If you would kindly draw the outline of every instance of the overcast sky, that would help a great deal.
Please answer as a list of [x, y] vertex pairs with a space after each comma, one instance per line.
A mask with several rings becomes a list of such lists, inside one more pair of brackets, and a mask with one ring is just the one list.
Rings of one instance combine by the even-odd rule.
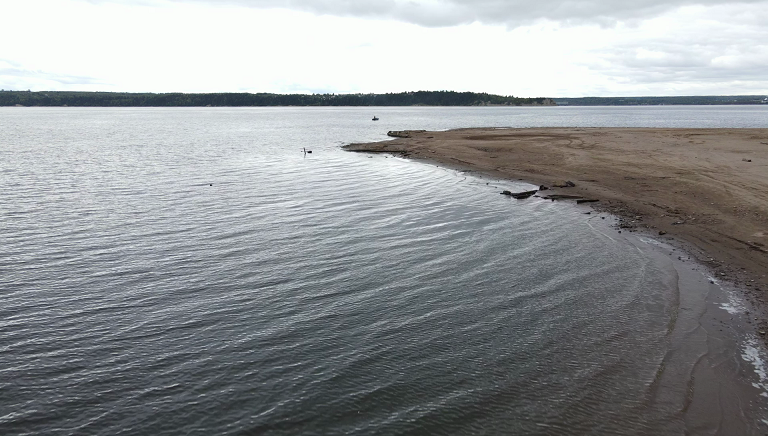
[[419, 90], [448, 90], [486, 92], [527, 97], [748, 94], [768, 94], [768, 0], [736, 2], [717, 0], [296, 0], [3, 0], [0, 4], [0, 89], [178, 92], [380, 93]]

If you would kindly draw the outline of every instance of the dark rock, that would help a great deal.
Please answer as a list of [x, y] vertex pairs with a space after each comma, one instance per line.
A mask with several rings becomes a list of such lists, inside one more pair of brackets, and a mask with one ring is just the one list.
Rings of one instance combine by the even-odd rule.
[[598, 202], [601, 200], [595, 199], [577, 199], [576, 202], [577, 204], [588, 203]]
[[539, 190], [542, 191], [550, 189], [548, 187], [544, 185], [540, 185]]
[[509, 191], [506, 190], [501, 192], [501, 194], [510, 196], [516, 199], [524, 199], [528, 198], [532, 196], [537, 192], [536, 190], [513, 193]]
[[660, 235], [664, 235], [668, 232], [661, 230], [657, 233]]
[[573, 182], [571, 181], [567, 181], [565, 182], [566, 186], [570, 187], [574, 187], [577, 185]]

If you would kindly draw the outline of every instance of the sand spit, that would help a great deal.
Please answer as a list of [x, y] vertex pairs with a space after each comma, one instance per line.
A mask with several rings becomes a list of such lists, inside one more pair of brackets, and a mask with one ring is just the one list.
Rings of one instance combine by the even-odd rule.
[[[416, 159], [426, 159], [458, 168], [476, 171], [502, 178], [523, 180], [551, 188], [538, 193], [539, 200], [545, 196], [571, 196], [600, 201], [590, 203], [594, 208], [610, 212], [620, 217], [619, 226], [630, 231], [642, 229], [652, 232], [660, 238], [683, 244], [719, 277], [727, 278], [747, 290], [747, 299], [764, 308], [768, 302], [768, 129], [582, 128], [537, 128], [515, 129], [481, 128], [438, 132], [412, 131], [393, 132], [397, 139], [375, 143], [346, 145], [345, 149], [352, 151], [393, 153]], [[759, 327], [768, 334], [768, 323]]]

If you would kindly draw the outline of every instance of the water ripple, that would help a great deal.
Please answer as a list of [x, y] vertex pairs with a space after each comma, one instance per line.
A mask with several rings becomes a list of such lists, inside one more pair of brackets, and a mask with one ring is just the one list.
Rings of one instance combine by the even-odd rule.
[[[680, 433], [679, 420], [636, 411], [663, 358], [668, 314], [677, 301], [670, 269], [621, 241], [600, 236], [611, 231], [605, 223], [589, 222], [578, 206], [539, 200], [513, 201], [498, 195], [498, 186], [526, 188], [524, 184], [486, 180], [434, 166], [381, 156], [370, 157], [338, 151], [339, 134], [352, 141], [384, 138], [379, 128], [350, 117], [355, 111], [308, 112], [285, 110], [186, 111], [140, 110], [62, 112], [41, 110], [0, 120], [0, 176], [8, 189], [2, 213], [0, 337], [0, 432], [7, 434], [360, 434], [561, 434], [584, 433]], [[426, 122], [407, 107], [403, 127]], [[316, 151], [310, 156], [298, 152], [304, 145]], [[489, 119], [465, 116], [452, 122]]]

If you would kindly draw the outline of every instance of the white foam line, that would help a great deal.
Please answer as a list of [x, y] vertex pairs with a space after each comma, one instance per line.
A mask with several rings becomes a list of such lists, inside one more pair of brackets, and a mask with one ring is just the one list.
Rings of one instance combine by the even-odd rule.
[[738, 304], [732, 303], [734, 302], [730, 302], [726, 303], [722, 303], [718, 304], [719, 307], [727, 312], [732, 315], [738, 314], [744, 312], [744, 307]]
[[587, 225], [595, 232], [606, 237], [613, 242], [616, 242], [616, 240], [606, 233], [603, 232], [597, 229], [593, 226], [592, 225], [588, 219], [587, 221]]
[[654, 245], [659, 247], [666, 248], [668, 245], [659, 241], [655, 239], [638, 235], [637, 238], [640, 241], [649, 245]]
[[708, 280], [718, 286], [720, 286], [729, 301], [722, 303], [714, 303], [719, 307], [727, 312], [732, 315], [746, 313], [746, 307], [743, 301], [733, 295], [729, 290], [722, 288], [719, 284], [714, 277], [707, 277]]
[[761, 396], [768, 397], [768, 374], [766, 368], [766, 359], [765, 352], [761, 349], [757, 340], [754, 336], [749, 336], [745, 342], [742, 355], [741, 356], [743, 360], [753, 365], [754, 371], [757, 375], [759, 380], [758, 382], [752, 383], [754, 387], [762, 391]]

